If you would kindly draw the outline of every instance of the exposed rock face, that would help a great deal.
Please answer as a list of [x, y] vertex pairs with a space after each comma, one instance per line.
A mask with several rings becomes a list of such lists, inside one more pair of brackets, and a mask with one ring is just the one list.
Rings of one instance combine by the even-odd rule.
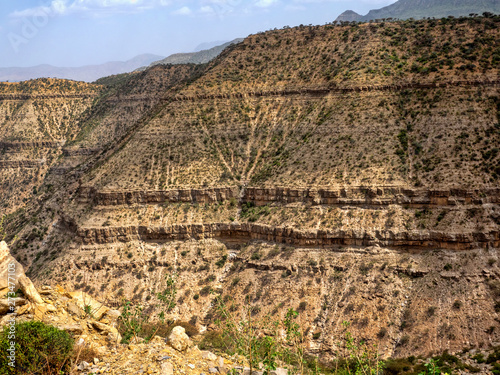
[[410, 207], [434, 207], [445, 206], [495, 204], [500, 203], [500, 189], [496, 188], [467, 190], [463, 189], [443, 189], [439, 190], [415, 189], [393, 186], [383, 186], [379, 187], [350, 187], [334, 189], [311, 188], [307, 189], [299, 189], [279, 187], [272, 188], [247, 187], [241, 191], [238, 187], [225, 187], [205, 189], [152, 190], [136, 191], [97, 191], [91, 187], [80, 187], [79, 192], [79, 198], [81, 203], [91, 202], [96, 205], [109, 206], [115, 205], [156, 204], [180, 202], [199, 203], [199, 204], [221, 202], [234, 198], [239, 198], [242, 192], [241, 200], [259, 205], [264, 205], [274, 203], [284, 204], [297, 203], [316, 205], [326, 205], [373, 206], [404, 205]]
[[32, 302], [38, 304], [43, 304], [43, 301], [30, 279], [25, 275], [23, 266], [13, 258], [6, 243], [3, 241], [0, 242], [0, 295], [4, 295], [9, 289], [12, 282], [15, 286], [14, 291], [20, 288], [26, 297]]
[[175, 349], [179, 351], [184, 351], [192, 345], [192, 344], [188, 336], [185, 332], [184, 328], [180, 326], [175, 326], [177, 327], [174, 327], [171, 333], [168, 338], [168, 343]]
[[81, 203], [91, 202], [97, 205], [110, 206], [108, 205], [141, 204], [159, 204], [169, 202], [185, 202], [202, 204], [207, 203], [221, 202], [233, 198], [238, 198], [240, 190], [236, 187], [226, 187], [206, 189], [185, 189], [162, 191], [96, 191], [93, 187], [87, 188], [84, 187], [79, 189], [79, 198]]
[[242, 243], [248, 240], [260, 240], [297, 246], [330, 247], [337, 245], [368, 246], [406, 247], [411, 248], [434, 248], [454, 250], [466, 250], [480, 247], [487, 248], [500, 246], [500, 231], [469, 233], [447, 233], [435, 231], [418, 232], [370, 231], [361, 232], [350, 230], [331, 231], [327, 230], [301, 230], [283, 227], [273, 227], [268, 225], [249, 223], [215, 223], [211, 224], [199, 224], [177, 225], [169, 227], [155, 227], [143, 226], [92, 228], [79, 228], [77, 234], [84, 244], [103, 244], [117, 242], [128, 242], [136, 240], [149, 241], [166, 241], [211, 238], [240, 240]]

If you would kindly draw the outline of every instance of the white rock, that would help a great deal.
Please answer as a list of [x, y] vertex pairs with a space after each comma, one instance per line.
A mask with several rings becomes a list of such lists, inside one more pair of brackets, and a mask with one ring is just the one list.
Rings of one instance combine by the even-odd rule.
[[77, 367], [78, 370], [82, 371], [89, 367], [90, 365], [90, 364], [84, 361], [82, 361]]
[[168, 362], [165, 362], [161, 364], [161, 375], [173, 375], [174, 371], [174, 369], [172, 363]]
[[184, 328], [180, 326], [175, 326], [177, 327], [174, 327], [171, 333], [168, 338], [168, 343], [175, 349], [179, 351], [183, 351], [185, 350], [192, 345], [192, 344], [188, 336], [185, 332]]
[[218, 357], [213, 353], [209, 351], [202, 351], [202, 358], [211, 361], [216, 361]]

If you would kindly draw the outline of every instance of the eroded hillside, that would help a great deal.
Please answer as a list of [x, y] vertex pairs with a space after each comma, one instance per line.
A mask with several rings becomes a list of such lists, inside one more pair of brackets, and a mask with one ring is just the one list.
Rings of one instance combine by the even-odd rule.
[[499, 168], [499, 17], [293, 28], [254, 35], [229, 49], [207, 66], [156, 67], [117, 83], [107, 82], [108, 94], [88, 110], [73, 143], [74, 149], [100, 149], [75, 161], [66, 174], [48, 175], [43, 197], [39, 206], [27, 209], [33, 224], [24, 224], [20, 216], [13, 215], [6, 228], [19, 236], [12, 250], [28, 267], [35, 280], [79, 288], [118, 306], [124, 296], [153, 309], [152, 296], [164, 286], [166, 274], [178, 273], [178, 303], [173, 315], [204, 328], [213, 329], [212, 291], [223, 295], [236, 311], [250, 302], [255, 314], [283, 314], [289, 306], [300, 310], [311, 350], [327, 358], [334, 353], [342, 320], [352, 321], [355, 334], [379, 345], [385, 356], [401, 356], [490, 345], [499, 340], [498, 323], [500, 308], [498, 250], [500, 245]]
[[78, 131], [78, 120], [83, 112], [87, 110], [102, 90], [101, 86], [71, 81], [52, 79], [40, 79], [19, 83], [0, 83], [0, 188], [2, 193], [0, 197], [1, 214], [10, 213], [16, 209], [20, 208], [29, 200], [34, 198], [37, 194], [37, 189], [41, 186], [45, 176], [62, 152], [63, 145]]

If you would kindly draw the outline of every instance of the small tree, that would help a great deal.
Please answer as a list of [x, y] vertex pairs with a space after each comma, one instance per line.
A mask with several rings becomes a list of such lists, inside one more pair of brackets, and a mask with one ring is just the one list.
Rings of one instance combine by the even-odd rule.
[[[144, 327], [149, 323], [151, 316], [143, 312], [144, 308], [142, 305], [133, 305], [131, 301], [125, 300], [122, 308], [122, 312], [119, 318], [122, 326], [122, 342], [127, 343], [133, 338], [136, 339], [145, 333]], [[156, 295], [160, 303], [161, 309], [157, 316], [157, 318], [161, 324], [165, 324], [166, 320], [166, 315], [172, 311], [176, 305], [176, 301], [177, 289], [176, 284], [177, 280], [177, 276], [175, 273], [172, 275], [166, 275], [166, 285], [165, 289]], [[156, 330], [144, 338], [148, 341], [155, 336], [160, 327], [157, 325]]]
[[358, 342], [349, 331], [350, 323], [345, 321], [344, 320], [343, 325], [345, 329], [343, 347], [344, 345], [344, 352], [342, 356], [346, 361], [346, 366], [347, 374], [364, 375], [377, 375], [381, 373], [384, 367], [384, 363], [380, 358], [377, 345], [370, 346], [362, 340]]

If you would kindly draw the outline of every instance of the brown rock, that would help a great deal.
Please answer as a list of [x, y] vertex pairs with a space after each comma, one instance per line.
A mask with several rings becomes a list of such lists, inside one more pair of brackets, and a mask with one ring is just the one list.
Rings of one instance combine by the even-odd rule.
[[83, 328], [78, 324], [75, 324], [71, 325], [62, 325], [58, 326], [58, 328], [67, 332], [77, 335], [81, 335], [83, 332]]
[[5, 298], [0, 299], [0, 315], [3, 315], [14, 311], [11, 311], [11, 307], [15, 308], [19, 306], [25, 305], [28, 302], [23, 298], [18, 297], [18, 298], [9, 299]]

